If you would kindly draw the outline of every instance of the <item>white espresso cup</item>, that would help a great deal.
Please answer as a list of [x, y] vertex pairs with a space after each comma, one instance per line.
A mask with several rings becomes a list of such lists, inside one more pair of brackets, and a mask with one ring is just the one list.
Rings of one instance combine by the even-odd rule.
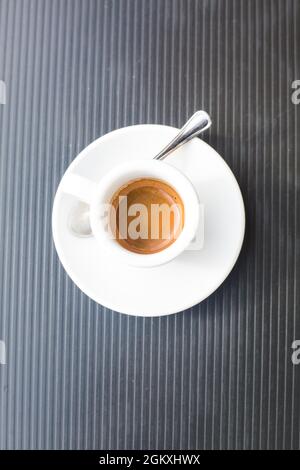
[[[179, 170], [170, 164], [157, 160], [137, 160], [124, 163], [112, 169], [96, 183], [88, 179], [73, 173], [64, 176], [62, 190], [89, 205], [89, 216], [92, 233], [98, 243], [99, 249], [112, 256], [121, 262], [132, 266], [143, 267], [154, 267], [169, 262], [180, 254], [189, 246], [196, 234], [199, 222], [199, 201], [197, 193], [189, 179]], [[159, 179], [173, 187], [182, 200], [184, 208], [184, 224], [182, 230], [173, 243], [161, 251], [151, 254], [143, 254], [132, 252], [121, 246], [111, 233], [107, 219], [104, 215], [105, 210], [111, 202], [114, 195], [120, 188], [131, 181], [140, 178], [148, 178]]]

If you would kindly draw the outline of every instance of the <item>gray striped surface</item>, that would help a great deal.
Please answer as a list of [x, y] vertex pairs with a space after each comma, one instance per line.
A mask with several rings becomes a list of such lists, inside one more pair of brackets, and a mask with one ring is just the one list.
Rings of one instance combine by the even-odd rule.
[[[0, 448], [109, 449], [134, 449], [300, 448], [300, 366], [291, 364], [292, 340], [300, 339], [299, 238], [299, 107], [291, 104], [291, 81], [300, 78], [300, 1], [293, 0], [0, 0], [0, 79], [6, 82], [7, 103], [0, 106], [0, 339], [7, 343], [7, 366], [0, 365]], [[211, 114], [214, 126], [204, 139], [223, 155], [241, 185], [247, 212], [246, 237], [240, 259], [227, 280], [210, 298], [190, 310], [168, 317], [149, 319], [129, 317], [107, 310], [87, 298], [68, 278], [58, 260], [51, 237], [51, 213], [53, 198], [60, 178], [77, 153], [94, 139], [115, 128], [140, 123], [163, 123], [179, 127], [196, 109], [204, 108]]]

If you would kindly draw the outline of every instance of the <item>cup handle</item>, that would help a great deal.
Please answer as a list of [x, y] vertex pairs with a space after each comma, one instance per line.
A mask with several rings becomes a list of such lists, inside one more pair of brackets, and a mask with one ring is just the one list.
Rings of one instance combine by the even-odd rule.
[[62, 181], [62, 191], [67, 194], [71, 195], [83, 202], [89, 205], [91, 204], [92, 198], [96, 188], [96, 183], [84, 177], [72, 173], [65, 176]]

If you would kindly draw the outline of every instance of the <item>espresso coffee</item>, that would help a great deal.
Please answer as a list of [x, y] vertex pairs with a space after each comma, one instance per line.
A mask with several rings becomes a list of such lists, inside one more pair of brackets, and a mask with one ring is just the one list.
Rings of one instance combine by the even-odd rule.
[[132, 252], [143, 254], [152, 254], [162, 251], [176, 241], [182, 230], [184, 225], [184, 206], [181, 198], [175, 189], [165, 182], [161, 180], [149, 178], [141, 178], [130, 181], [121, 187], [114, 195], [111, 201], [111, 211], [110, 220], [111, 228], [118, 243], [126, 249]]

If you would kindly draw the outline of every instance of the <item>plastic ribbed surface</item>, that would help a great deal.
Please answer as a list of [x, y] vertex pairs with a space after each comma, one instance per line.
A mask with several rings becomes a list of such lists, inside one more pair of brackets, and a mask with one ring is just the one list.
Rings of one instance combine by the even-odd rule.
[[[7, 366], [0, 366], [0, 448], [17, 448], [159, 448], [300, 448], [300, 366], [291, 364], [292, 340], [300, 339], [299, 256], [299, 107], [291, 104], [291, 81], [300, 78], [300, 5], [299, 1], [221, 0], [0, 0], [0, 79], [6, 82], [7, 102], [0, 107], [0, 338], [7, 343]], [[89, 299], [68, 279], [55, 253], [51, 233], [52, 202], [59, 180], [74, 157], [91, 141], [113, 129], [139, 123], [161, 123], [180, 127], [197, 108], [210, 112], [214, 126], [204, 138], [225, 158], [240, 183], [247, 211], [246, 236], [242, 253], [231, 275], [211, 297], [193, 309], [169, 317], [150, 319], [130, 317], [106, 310]]]

